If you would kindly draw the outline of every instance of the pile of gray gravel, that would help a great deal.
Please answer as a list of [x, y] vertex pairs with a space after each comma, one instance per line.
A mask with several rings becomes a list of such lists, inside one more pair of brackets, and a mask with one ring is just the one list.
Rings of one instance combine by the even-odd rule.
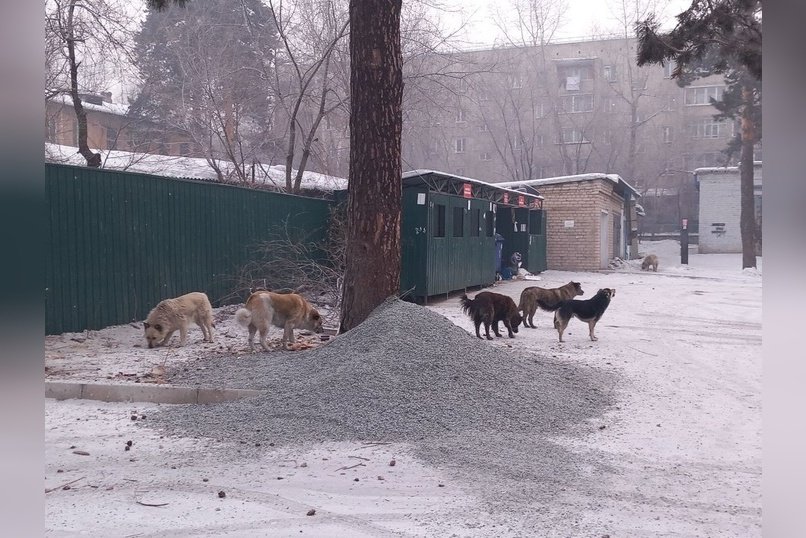
[[173, 384], [265, 389], [265, 396], [216, 405], [170, 406], [149, 422], [173, 434], [243, 441], [247, 446], [333, 441], [380, 441], [413, 443], [419, 456], [433, 463], [456, 468], [482, 468], [499, 478], [548, 482], [555, 480], [557, 473], [573, 473], [579, 462], [574, 463], [567, 452], [547, 439], [552, 435], [570, 432], [579, 427], [595, 429], [584, 421], [599, 416], [613, 403], [610, 394], [617, 379], [608, 371], [553, 361], [518, 349], [516, 337], [512, 351], [488, 344], [427, 308], [393, 299], [378, 307], [364, 323], [319, 348], [310, 351], [261, 353], [238, 357], [219, 357], [186, 364], [168, 374]]

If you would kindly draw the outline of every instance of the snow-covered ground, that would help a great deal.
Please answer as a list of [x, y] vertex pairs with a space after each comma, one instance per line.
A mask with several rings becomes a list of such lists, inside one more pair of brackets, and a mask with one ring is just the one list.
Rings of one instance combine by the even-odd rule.
[[[535, 315], [537, 330], [521, 327], [516, 339], [496, 339], [490, 345], [523, 348], [567, 362], [613, 369], [624, 381], [611, 388], [619, 402], [589, 434], [552, 439], [589, 460], [593, 457], [606, 465], [579, 468], [579, 478], [548, 503], [514, 505], [506, 512], [488, 512], [468, 487], [445, 470], [432, 468], [410, 456], [405, 445], [334, 444], [276, 449], [265, 446], [257, 456], [234, 440], [230, 443], [200, 439], [162, 438], [152, 429], [138, 428], [132, 418], [159, 412], [159, 406], [148, 404], [116, 404], [88, 401], [46, 401], [46, 488], [58, 488], [45, 495], [49, 536], [291, 536], [451, 536], [761, 536], [761, 268], [741, 271], [741, 255], [699, 255], [692, 247], [688, 266], [681, 265], [676, 241], [643, 242], [639, 252], [659, 255], [659, 272], [640, 272], [640, 261], [631, 261], [612, 271], [593, 273], [546, 271], [539, 281], [511, 281], [498, 284], [493, 290], [517, 298], [525, 286], [555, 287], [572, 280], [581, 282], [587, 299], [600, 287], [616, 288], [617, 294], [597, 328], [598, 342], [588, 340], [586, 324], [572, 319], [561, 345], [548, 312]], [[143, 343], [141, 329], [125, 326], [87, 334], [47, 337], [46, 363], [50, 379], [103, 380], [120, 372], [143, 375], [158, 365], [218, 353], [245, 352], [245, 330], [226, 321], [232, 314], [218, 312], [217, 344], [202, 344], [200, 330], [193, 328], [187, 348], [155, 350], [131, 347]], [[471, 332], [472, 322], [459, 311], [458, 296], [428, 306]], [[66, 491], [57, 486], [76, 480]], [[315, 507], [316, 516], [304, 515]]]

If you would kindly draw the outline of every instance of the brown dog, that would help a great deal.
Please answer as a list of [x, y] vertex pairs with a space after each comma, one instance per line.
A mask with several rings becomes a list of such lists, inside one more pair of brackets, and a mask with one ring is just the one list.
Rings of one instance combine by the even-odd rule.
[[534, 286], [525, 288], [521, 294], [518, 309], [523, 312], [524, 326], [536, 328], [534, 324], [533, 319], [538, 307], [546, 311], [556, 311], [562, 301], [571, 299], [584, 293], [579, 282], [570, 282], [557, 288], [548, 289]]
[[652, 266], [653, 271], [657, 273], [658, 263], [658, 259], [656, 255], [650, 254], [643, 259], [641, 267], [642, 270], [647, 270]]
[[496, 336], [501, 337], [498, 327], [498, 322], [502, 321], [507, 329], [509, 338], [514, 338], [514, 333], [518, 333], [518, 325], [523, 321], [514, 302], [509, 296], [492, 292], [481, 292], [476, 295], [474, 299], [470, 299], [464, 294], [461, 299], [462, 310], [469, 315], [473, 321], [477, 337], [481, 339], [479, 329], [482, 322], [485, 326], [486, 339], [492, 340], [489, 330], [491, 325]]
[[145, 335], [149, 348], [166, 345], [178, 328], [180, 332], [180, 346], [184, 346], [186, 342], [189, 323], [194, 322], [202, 329], [204, 342], [213, 342], [212, 329], [212, 308], [207, 295], [201, 292], [192, 292], [176, 298], [163, 300], [150, 312], [144, 324]]
[[595, 341], [598, 339], [594, 334], [595, 325], [599, 321], [610, 304], [611, 298], [615, 296], [615, 289], [607, 288], [600, 289], [591, 299], [585, 300], [572, 300], [564, 301], [555, 312], [554, 317], [554, 325], [559, 334], [559, 341], [563, 342], [562, 336], [571, 318], [574, 317], [588, 323], [590, 340]]
[[294, 342], [294, 329], [306, 329], [319, 333], [323, 332], [321, 315], [302, 296], [292, 293], [277, 293], [269, 291], [258, 291], [250, 295], [246, 302], [245, 307], [236, 311], [236, 321], [249, 330], [248, 344], [250, 348], [254, 349], [253, 339], [256, 332], [260, 332], [260, 343], [264, 350], [268, 351], [266, 336], [271, 325], [284, 329], [282, 341], [286, 345]]

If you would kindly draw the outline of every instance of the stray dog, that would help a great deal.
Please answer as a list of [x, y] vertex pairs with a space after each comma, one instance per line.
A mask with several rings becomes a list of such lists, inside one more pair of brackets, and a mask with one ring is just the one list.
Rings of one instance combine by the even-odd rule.
[[502, 321], [507, 329], [509, 338], [514, 338], [514, 333], [518, 333], [518, 326], [523, 319], [519, 313], [517, 307], [512, 299], [505, 295], [492, 292], [481, 292], [476, 295], [474, 299], [469, 299], [464, 293], [461, 298], [462, 310], [470, 316], [474, 323], [477, 337], [482, 338], [479, 331], [480, 325], [484, 322], [486, 337], [489, 341], [493, 339], [490, 335], [490, 328], [491, 324], [496, 336], [501, 337], [498, 327], [498, 322]]
[[584, 293], [579, 282], [570, 282], [557, 288], [548, 289], [535, 286], [528, 287], [523, 290], [521, 294], [518, 309], [523, 312], [524, 326], [534, 328], [536, 328], [533, 321], [538, 306], [545, 311], [556, 311], [559, 307], [562, 301], [569, 300]]
[[607, 288], [600, 289], [591, 299], [585, 300], [573, 300], [563, 301], [554, 314], [554, 325], [559, 333], [559, 341], [563, 342], [562, 336], [571, 318], [574, 317], [588, 323], [590, 339], [595, 342], [597, 339], [594, 334], [595, 326], [606, 310], [610, 303], [611, 298], [615, 296], [615, 289]]
[[180, 332], [180, 347], [186, 344], [188, 325], [193, 321], [202, 329], [204, 342], [213, 342], [212, 329], [213, 325], [212, 316], [212, 308], [207, 295], [201, 292], [192, 292], [176, 298], [165, 299], [152, 309], [144, 323], [145, 335], [149, 348], [166, 345], [178, 328]]
[[658, 259], [656, 255], [650, 254], [643, 259], [641, 267], [642, 270], [647, 270], [652, 266], [653, 271], [657, 273], [658, 263]]
[[319, 333], [323, 332], [322, 320], [320, 314], [300, 295], [293, 293], [277, 293], [269, 291], [258, 291], [251, 294], [244, 307], [237, 310], [235, 316], [237, 322], [248, 329], [249, 333], [248, 342], [250, 349], [254, 350], [253, 338], [257, 331], [260, 335], [259, 340], [262, 347], [265, 351], [269, 350], [266, 339], [268, 331], [271, 325], [284, 329], [282, 340], [284, 344], [294, 343], [294, 329], [306, 329]]

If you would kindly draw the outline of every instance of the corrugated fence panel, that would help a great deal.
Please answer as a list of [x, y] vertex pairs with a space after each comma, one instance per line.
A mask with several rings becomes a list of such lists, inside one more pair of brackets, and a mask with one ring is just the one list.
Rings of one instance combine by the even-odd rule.
[[49, 230], [46, 258], [46, 334], [93, 329], [143, 319], [160, 300], [193, 291], [205, 291], [216, 306], [230, 292], [233, 278], [241, 266], [255, 258], [255, 245], [270, 238], [273, 229], [288, 220], [289, 227], [316, 233], [310, 239], [324, 238], [327, 230], [330, 201], [216, 184], [115, 171], [46, 164], [46, 199]]

